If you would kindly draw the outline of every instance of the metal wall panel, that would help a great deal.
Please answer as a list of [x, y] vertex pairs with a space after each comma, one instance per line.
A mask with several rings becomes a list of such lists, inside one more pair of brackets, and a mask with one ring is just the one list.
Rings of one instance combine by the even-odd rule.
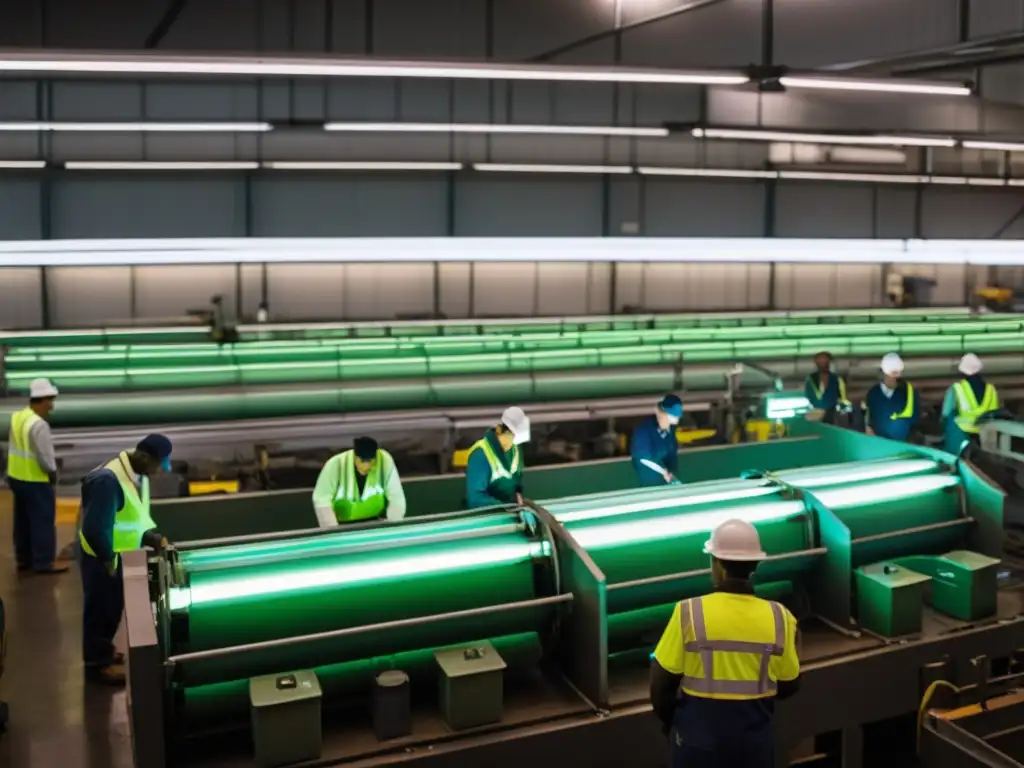
[[1024, 0], [969, 0], [969, 31], [972, 39], [980, 38], [1008, 33], [1018, 32], [1024, 29]]
[[495, 237], [534, 236], [575, 236], [580, 237], [601, 236], [603, 228], [602, 212], [603, 198], [601, 179], [567, 179], [563, 177], [552, 176], [548, 178], [469, 178], [457, 184], [455, 195], [455, 234], [461, 236]]
[[876, 265], [793, 264], [779, 264], [776, 268], [776, 308], [781, 309], [810, 309], [832, 307], [868, 307], [877, 305], [880, 299], [879, 293], [880, 267]]
[[830, 185], [815, 183], [794, 182], [790, 183], [780, 183], [777, 188], [776, 209], [776, 235], [780, 237], [821, 237], [870, 238], [874, 236], [874, 214], [873, 191], [869, 185]]
[[41, 182], [36, 179], [0, 172], [0, 240], [33, 240], [41, 237]]
[[645, 181], [643, 193], [643, 233], [648, 236], [661, 237], [688, 236], [696, 237], [717, 236], [758, 237], [764, 235], [764, 184], [754, 181], [685, 181], [654, 179]]
[[880, 238], [910, 238], [917, 237], [916, 228], [918, 197], [918, 190], [913, 187], [905, 187], [894, 185], [875, 185], [873, 201], [875, 225], [873, 236]]
[[39, 327], [42, 322], [41, 271], [36, 268], [10, 268], [0, 268], [0, 328], [5, 329], [34, 328]]
[[958, 0], [833, 0], [823, 3], [812, 0], [775, 0], [775, 62], [794, 67], [812, 68], [873, 58], [879, 58], [952, 44], [958, 41]]
[[440, 314], [449, 318], [462, 318], [471, 316], [472, 304], [471, 277], [472, 265], [467, 263], [444, 263], [439, 266], [439, 294], [438, 301]]
[[687, 311], [714, 311], [763, 306], [767, 303], [767, 281], [769, 271], [767, 265], [725, 264], [682, 264], [658, 263], [643, 265], [640, 277], [640, 310], [660, 312]]
[[536, 313], [539, 275], [538, 265], [534, 263], [476, 263], [471, 266], [473, 317], [531, 316]]
[[157, 237], [232, 237], [244, 235], [244, 202], [243, 187], [240, 180], [211, 174], [162, 177], [131, 175], [95, 177], [88, 172], [63, 174], [54, 184], [52, 190], [52, 230], [54, 238]]
[[236, 265], [183, 265], [178, 266], [154, 266], [136, 267], [134, 272], [135, 294], [134, 309], [136, 318], [156, 319], [183, 316], [191, 310], [207, 311], [212, 309], [211, 298], [217, 295], [223, 296], [223, 305], [226, 318], [236, 315]]
[[58, 267], [47, 269], [48, 302], [51, 326], [59, 328], [71, 328], [101, 326], [110, 322], [124, 322], [130, 319], [132, 314], [132, 280], [130, 267]]
[[935, 239], [942, 238], [992, 238], [1009, 224], [1002, 238], [1024, 238], [1024, 189], [998, 190], [946, 188], [925, 188], [922, 198], [922, 237]]
[[240, 313], [246, 321], [255, 321], [257, 311], [262, 300], [264, 266], [260, 264], [242, 264], [239, 269], [240, 283], [240, 294], [241, 302]]
[[444, 177], [427, 176], [417, 177], [311, 178], [307, 176], [290, 174], [282, 177], [262, 176], [254, 180], [252, 190], [253, 232], [255, 236], [299, 237], [362, 236], [444, 236], [447, 232], [447, 183]]
[[345, 270], [343, 281], [344, 318], [351, 320], [401, 318], [423, 318], [431, 316], [434, 311], [434, 266], [430, 264], [347, 264]]
[[373, 54], [378, 56], [409, 57], [486, 58], [486, 4], [475, 0], [445, 0], [439, 3], [428, 3], [421, 0], [376, 0], [373, 7], [374, 21]]
[[[623, 60], [631, 65], [640, 66], [691, 68], [702, 67], [734, 67], [761, 60], [761, 35], [762, 4], [747, 0], [727, 0], [721, 3], [705, 6], [626, 33], [623, 38]], [[624, 2], [624, 24], [689, 4], [675, 0], [645, 0], [638, 3]]]
[[544, 263], [537, 266], [537, 288], [535, 304], [535, 314], [542, 316], [584, 315], [591, 311], [592, 300], [590, 295], [591, 285], [591, 274], [594, 267], [603, 266], [583, 263]]
[[345, 264], [268, 264], [268, 297], [269, 313], [277, 320], [283, 321], [296, 320], [338, 320], [345, 316], [344, 300]]

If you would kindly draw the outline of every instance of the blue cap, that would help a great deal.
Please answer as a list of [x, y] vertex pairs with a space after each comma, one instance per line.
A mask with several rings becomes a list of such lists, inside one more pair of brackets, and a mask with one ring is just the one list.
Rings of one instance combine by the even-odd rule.
[[679, 397], [673, 394], [668, 394], [657, 404], [660, 410], [670, 417], [676, 420], [682, 419], [683, 411], [683, 406]]
[[170, 471], [171, 466], [170, 462], [170, 458], [172, 451], [172, 444], [169, 438], [160, 434], [150, 434], [137, 444], [136, 450], [143, 452], [157, 459], [160, 463], [160, 467], [165, 471]]

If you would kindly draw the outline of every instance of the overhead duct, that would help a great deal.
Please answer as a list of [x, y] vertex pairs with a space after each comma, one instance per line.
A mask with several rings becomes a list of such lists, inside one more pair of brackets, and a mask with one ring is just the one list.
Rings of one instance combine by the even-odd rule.
[[857, 147], [796, 143], [770, 143], [769, 148], [769, 161], [775, 165], [805, 165], [828, 164], [861, 165], [905, 165], [908, 159], [905, 151], [894, 148]]

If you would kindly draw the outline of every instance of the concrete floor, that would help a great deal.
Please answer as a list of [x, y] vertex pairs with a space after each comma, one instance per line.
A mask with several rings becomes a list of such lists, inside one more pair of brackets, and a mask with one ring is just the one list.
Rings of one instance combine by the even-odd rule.
[[[0, 737], [0, 768], [131, 768], [131, 753], [124, 692], [84, 685], [80, 652], [81, 584], [76, 568], [58, 576], [18, 576], [13, 558], [10, 497], [0, 489], [0, 596], [4, 600], [7, 616], [8, 651], [3, 675], [0, 679], [0, 698], [10, 705], [9, 731]], [[61, 547], [73, 539], [73, 526], [61, 525], [58, 530]]]

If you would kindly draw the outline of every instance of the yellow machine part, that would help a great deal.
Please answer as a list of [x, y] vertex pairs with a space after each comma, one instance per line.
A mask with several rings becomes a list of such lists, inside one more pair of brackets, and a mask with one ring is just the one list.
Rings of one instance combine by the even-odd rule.
[[452, 469], [459, 470], [465, 469], [468, 463], [469, 454], [471, 449], [461, 449], [455, 451], [453, 454], [451, 463]]
[[[768, 420], [749, 420], [744, 426], [746, 442], [761, 442], [773, 439], [777, 439], [786, 436], [786, 426], [784, 422]], [[736, 433], [733, 438], [733, 442], [742, 442], [743, 435]]]
[[1014, 293], [1011, 289], [989, 286], [976, 289], [976, 293], [979, 297], [990, 301], [999, 302], [1006, 302], [1012, 299]]
[[71, 497], [58, 497], [56, 500], [56, 517], [55, 521], [57, 525], [73, 525], [77, 524], [80, 505], [80, 499]]
[[677, 427], [676, 432], [677, 441], [682, 445], [689, 444], [714, 437], [717, 433], [717, 429], [681, 427]]
[[219, 493], [225, 493], [229, 494], [238, 493], [240, 485], [238, 480], [225, 480], [223, 481], [212, 480], [208, 481], [195, 481], [189, 482], [189, 495], [194, 496], [207, 495]]

